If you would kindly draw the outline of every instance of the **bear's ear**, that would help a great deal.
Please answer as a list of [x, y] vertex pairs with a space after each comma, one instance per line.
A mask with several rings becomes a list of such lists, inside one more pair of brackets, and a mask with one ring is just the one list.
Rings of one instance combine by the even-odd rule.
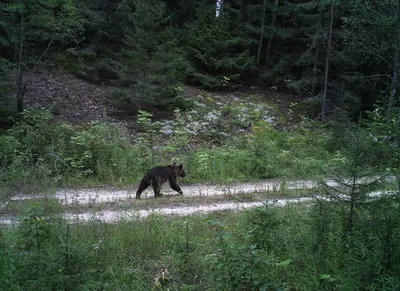
[[183, 164], [181, 164], [178, 166], [180, 170], [181, 169], [183, 168]]

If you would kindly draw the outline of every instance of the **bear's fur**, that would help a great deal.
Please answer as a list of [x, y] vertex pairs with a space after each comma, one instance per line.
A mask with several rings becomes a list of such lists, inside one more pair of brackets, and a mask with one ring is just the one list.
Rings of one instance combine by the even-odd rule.
[[143, 177], [141, 181], [138, 189], [136, 193], [136, 199], [140, 199], [142, 192], [151, 185], [152, 185], [154, 192], [156, 198], [162, 195], [160, 192], [161, 190], [161, 185], [169, 180], [170, 187], [177, 192], [182, 195], [183, 195], [181, 188], [177, 184], [177, 178], [186, 176], [185, 172], [183, 168], [183, 164], [178, 165], [177, 166], [175, 162], [173, 165], [162, 166], [158, 166], [153, 168]]

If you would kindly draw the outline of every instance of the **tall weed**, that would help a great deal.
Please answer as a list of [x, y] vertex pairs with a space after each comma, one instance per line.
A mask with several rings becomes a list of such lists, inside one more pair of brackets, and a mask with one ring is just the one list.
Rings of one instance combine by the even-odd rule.
[[323, 131], [281, 132], [271, 129], [233, 135], [221, 144], [221, 140], [209, 140], [207, 146], [203, 143], [196, 145], [199, 136], [189, 134], [179, 110], [175, 112], [176, 120], [166, 123], [152, 122], [150, 115], [143, 111], [137, 120], [141, 131], [133, 139], [123, 126], [117, 124], [93, 122], [77, 126], [52, 123], [50, 114], [45, 111], [25, 111], [22, 120], [1, 137], [0, 144], [0, 177], [5, 189], [10, 188], [25, 191], [37, 184], [49, 187], [89, 185], [107, 183], [121, 185], [136, 183], [144, 173], [154, 166], [178, 161], [184, 163], [188, 173], [185, 182], [233, 182], [281, 177], [294, 178], [310, 178], [321, 173], [325, 166], [340, 164], [342, 157], [339, 151], [331, 152], [327, 150], [329, 140]]

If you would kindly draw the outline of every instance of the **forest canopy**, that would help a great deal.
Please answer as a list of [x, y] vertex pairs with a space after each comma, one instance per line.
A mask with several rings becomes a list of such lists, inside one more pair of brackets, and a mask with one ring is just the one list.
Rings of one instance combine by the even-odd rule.
[[[26, 71], [45, 65], [59, 67], [91, 82], [109, 84], [115, 87], [108, 100], [124, 108], [152, 110], [183, 108], [187, 105], [179, 94], [179, 85], [187, 84], [216, 89], [238, 86], [255, 85], [289, 92], [304, 103], [312, 116], [324, 120], [341, 116], [359, 116], [360, 111], [371, 110], [378, 101], [394, 106], [398, 106], [399, 34], [399, 3], [393, 0], [376, 1], [372, 0], [295, 0], [215, 1], [193, 0], [187, 1], [133, 0], [34, 0], [22, 1], [8, 0], [0, 3], [0, 68], [3, 78], [13, 69], [16, 74], [16, 111], [22, 112], [24, 105], [24, 90], [27, 81], [23, 78]], [[9, 90], [3, 85], [0, 94], [6, 96]]]

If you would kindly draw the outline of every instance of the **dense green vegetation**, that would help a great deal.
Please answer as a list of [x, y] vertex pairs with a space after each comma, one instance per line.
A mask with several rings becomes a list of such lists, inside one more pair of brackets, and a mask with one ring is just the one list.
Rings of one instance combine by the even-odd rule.
[[[13, 70], [16, 78], [14, 84], [15, 109], [21, 112], [24, 108], [27, 81], [26, 73], [44, 66], [60, 66], [76, 75], [94, 82], [106, 83], [115, 87], [109, 95], [109, 101], [125, 110], [135, 112], [139, 109], [156, 111], [188, 107], [179, 96], [178, 86], [185, 82], [211, 88], [229, 88], [236, 85], [262, 84], [265, 89], [274, 88], [294, 93], [300, 96], [309, 114], [325, 120], [345, 115], [358, 118], [360, 111], [371, 109], [378, 99], [398, 107], [399, 28], [398, 2], [391, 0], [378, 1], [366, 0], [344, 1], [335, 0], [317, 1], [304, 0], [246, 1], [230, 1], [223, 4], [221, 16], [215, 17], [215, 1], [194, 0], [189, 2], [152, 0], [148, 1], [116, 0], [10, 1], [0, 3], [0, 71]], [[8, 95], [2, 90], [2, 96]]]
[[[269, 206], [242, 213], [219, 213], [205, 217], [167, 218], [155, 215], [142, 220], [122, 220], [115, 224], [96, 222], [67, 222], [60, 217], [61, 206], [50, 199], [43, 204], [33, 203], [20, 215], [20, 226], [2, 229], [0, 233], [0, 285], [6, 290], [55, 290], [66, 289], [145, 290], [163, 288], [175, 290], [397, 290], [400, 286], [400, 254], [397, 246], [400, 242], [400, 221], [398, 179], [398, 149], [396, 141], [387, 141], [389, 134], [394, 134], [397, 127], [394, 115], [387, 123], [386, 118], [391, 112], [380, 115], [379, 109], [366, 125], [341, 125], [328, 130], [308, 122], [301, 123], [296, 133], [277, 131], [266, 125], [236, 138], [212, 135], [211, 130], [193, 135], [185, 133], [178, 121], [184, 119], [179, 110], [175, 113], [178, 118], [173, 126], [165, 127], [170, 123], [152, 122], [149, 114], [142, 111], [138, 121], [144, 130], [132, 142], [117, 125], [97, 123], [80, 126], [59, 125], [49, 122], [50, 114], [40, 111], [25, 111], [23, 119], [3, 136], [1, 148], [3, 185], [15, 189], [34, 190], [37, 185], [42, 189], [46, 184], [52, 187], [73, 182], [104, 181], [124, 185], [143, 175], [143, 171], [155, 163], [175, 158], [187, 164], [188, 181], [234, 181], [276, 177], [331, 177], [341, 184], [340, 188], [333, 188], [322, 183], [320, 193], [330, 200], [318, 198], [310, 207], [295, 205], [279, 208]], [[367, 193], [385, 190], [383, 198], [370, 200]], [[124, 213], [129, 217], [135, 216], [135, 207], [133, 203]], [[201, 142], [221, 144], [216, 148], [200, 146]], [[382, 172], [395, 178], [390, 181], [380, 179]], [[188, 146], [195, 142], [200, 143], [194, 150]], [[165, 136], [159, 129], [172, 132]], [[360, 177], [368, 179], [360, 184]]]
[[[277, 178], [331, 179], [339, 184], [333, 187], [322, 182], [312, 204], [280, 208], [267, 206], [242, 213], [214, 213], [206, 217], [169, 218], [154, 215], [142, 220], [122, 220], [115, 224], [72, 222], [61, 219], [62, 205], [51, 199], [30, 204], [19, 217], [19, 226], [0, 228], [0, 290], [144, 290], [154, 289], [179, 290], [400, 290], [400, 145], [399, 63], [400, 59], [400, 3], [392, 0], [322, 0], [229, 1], [223, 4], [221, 16], [215, 17], [215, 2], [206, 1], [116, 0], [7, 0], [0, 4], [0, 202], [16, 192], [54, 191], [58, 187], [83, 187], [107, 183], [122, 186], [134, 184], [152, 165], [183, 162], [188, 175], [184, 182], [233, 182]], [[123, 123], [102, 121], [76, 125], [55, 122], [51, 112], [27, 108], [26, 95], [30, 74], [55, 67], [70, 72], [95, 84], [106, 84], [109, 89], [106, 102], [131, 113], [135, 120], [133, 132]], [[190, 98], [183, 93], [185, 83], [217, 91], [256, 85], [260, 90], [293, 93], [286, 101], [290, 112], [284, 115], [260, 96], [235, 96], [228, 101], [215, 100], [206, 93]], [[302, 109], [302, 117], [288, 125], [286, 118], [297, 108]], [[135, 203], [126, 212], [135, 215]], [[370, 193], [380, 194], [371, 199]]]
[[398, 290], [400, 286], [400, 252], [397, 246], [400, 242], [400, 220], [398, 199], [387, 198], [357, 207], [357, 215], [350, 230], [347, 223], [348, 206], [340, 202], [318, 202], [312, 208], [301, 206], [287, 206], [283, 208], [265, 207], [242, 213], [225, 213], [213, 214], [208, 217], [194, 216], [183, 218], [170, 218], [154, 215], [144, 220], [130, 221], [121, 220], [116, 225], [98, 222], [70, 224], [51, 214], [51, 203], [45, 208], [34, 204], [21, 218], [21, 225], [16, 229], [3, 229], [0, 233], [0, 283], [3, 290], [147, 290], [151, 289], [184, 290]]
[[[189, 175], [185, 179], [186, 183], [201, 182], [225, 182], [250, 181], [276, 177], [291, 178], [312, 177], [327, 167], [340, 168], [345, 158], [334, 148], [328, 149], [330, 138], [324, 134], [324, 129], [316, 129], [314, 133], [308, 131], [306, 121], [304, 125], [304, 132], [282, 132], [274, 130], [267, 124], [255, 128], [255, 133], [245, 133], [232, 137], [227, 133], [234, 128], [236, 121], [228, 119], [224, 125], [220, 120], [212, 120], [203, 131], [198, 127], [196, 132], [189, 131], [188, 126], [192, 129], [199, 124], [191, 115], [185, 116], [193, 122], [186, 122], [182, 113], [176, 111], [176, 119], [156, 122], [151, 122], [151, 116], [144, 111], [138, 121], [143, 131], [133, 138], [127, 133], [125, 127], [110, 123], [92, 123], [79, 126], [52, 123], [50, 114], [45, 111], [25, 111], [21, 121], [0, 138], [0, 163], [3, 198], [11, 191], [20, 191], [29, 192], [38, 190], [45, 185], [51, 187], [108, 183], [116, 185], [124, 185], [136, 183], [149, 168], [159, 164], [167, 164], [173, 161], [183, 162]], [[211, 149], [209, 143], [217, 145]]]

